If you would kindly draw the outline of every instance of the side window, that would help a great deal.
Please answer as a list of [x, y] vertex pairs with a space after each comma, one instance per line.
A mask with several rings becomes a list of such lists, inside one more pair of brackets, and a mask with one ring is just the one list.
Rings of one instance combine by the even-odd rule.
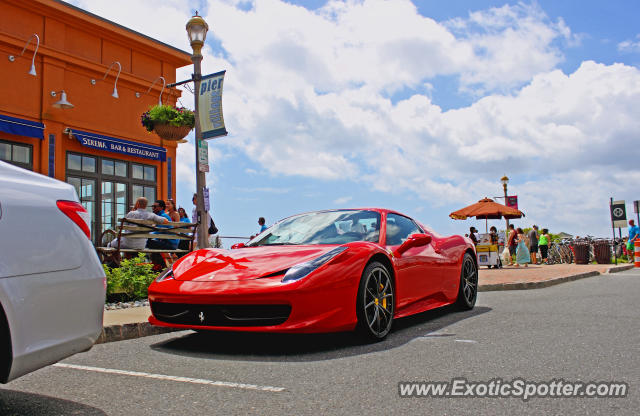
[[409, 235], [422, 232], [413, 221], [406, 217], [390, 213], [387, 215], [386, 230], [386, 245], [400, 245], [407, 239]]

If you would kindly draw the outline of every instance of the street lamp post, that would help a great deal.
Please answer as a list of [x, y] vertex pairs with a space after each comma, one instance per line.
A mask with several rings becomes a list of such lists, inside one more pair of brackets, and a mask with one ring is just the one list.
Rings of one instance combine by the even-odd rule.
[[204, 188], [206, 183], [205, 172], [200, 169], [199, 157], [201, 137], [201, 127], [199, 117], [199, 109], [198, 98], [202, 76], [201, 71], [201, 63], [203, 58], [201, 51], [205, 41], [208, 29], [208, 25], [202, 17], [196, 13], [187, 23], [186, 28], [190, 43], [193, 50], [192, 61], [194, 65], [194, 72], [192, 78], [194, 82], [195, 112], [195, 137], [196, 177], [197, 199], [196, 203], [197, 217], [199, 224], [197, 228], [197, 244], [198, 248], [203, 248], [208, 247], [208, 223], [206, 213], [204, 207]]
[[[509, 181], [509, 179], [505, 174], [500, 180], [503, 185], [505, 201], [505, 205], [507, 206], [508, 205], [507, 196], [507, 185]], [[509, 220], [510, 219], [506, 218], [506, 228], [505, 235], [508, 236], [509, 230]]]

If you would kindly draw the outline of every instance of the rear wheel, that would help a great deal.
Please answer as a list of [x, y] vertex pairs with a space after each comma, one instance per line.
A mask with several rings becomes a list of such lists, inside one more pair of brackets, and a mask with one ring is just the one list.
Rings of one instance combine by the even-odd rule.
[[359, 330], [367, 337], [374, 340], [381, 340], [385, 338], [390, 331], [393, 321], [395, 301], [395, 295], [393, 283], [388, 269], [382, 264], [378, 262], [372, 262], [365, 269], [362, 276], [359, 287], [356, 304]]
[[469, 253], [466, 253], [463, 259], [461, 273], [459, 290], [455, 306], [461, 310], [469, 310], [473, 308], [477, 299], [478, 275], [477, 267], [472, 257]]

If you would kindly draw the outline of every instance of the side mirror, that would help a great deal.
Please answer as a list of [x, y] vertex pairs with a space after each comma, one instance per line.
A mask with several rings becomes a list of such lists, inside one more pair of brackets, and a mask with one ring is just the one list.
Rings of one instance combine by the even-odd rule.
[[244, 243], [236, 243], [231, 246], [231, 249], [237, 249], [246, 247]]
[[399, 246], [395, 251], [394, 254], [399, 257], [405, 252], [411, 248], [425, 246], [431, 243], [432, 239], [431, 235], [423, 234], [413, 234], [408, 237], [406, 241]]

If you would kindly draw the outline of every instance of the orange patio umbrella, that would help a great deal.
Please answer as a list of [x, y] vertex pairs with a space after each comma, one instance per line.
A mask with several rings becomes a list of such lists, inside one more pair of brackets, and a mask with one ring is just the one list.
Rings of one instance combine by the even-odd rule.
[[498, 203], [489, 198], [485, 197], [476, 203], [456, 211], [452, 212], [449, 216], [453, 219], [460, 220], [464, 220], [471, 217], [476, 217], [476, 219], [484, 219], [487, 227], [487, 219], [499, 219], [504, 218], [509, 219], [520, 218], [526, 215], [521, 211]]

